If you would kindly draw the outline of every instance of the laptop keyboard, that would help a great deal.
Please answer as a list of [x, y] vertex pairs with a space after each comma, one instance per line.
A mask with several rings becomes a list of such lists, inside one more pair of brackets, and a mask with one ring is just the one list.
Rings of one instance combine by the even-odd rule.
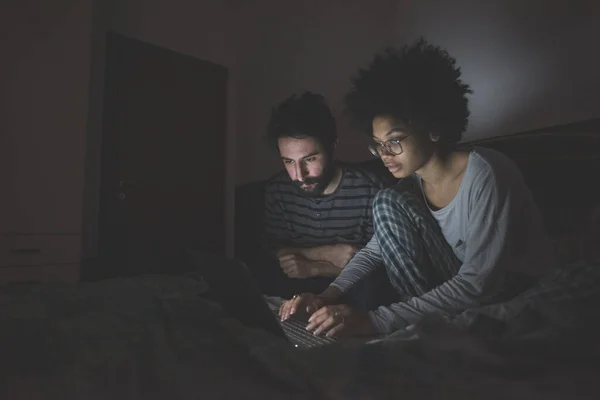
[[287, 321], [281, 321], [279, 315], [279, 306], [281, 305], [281, 301], [271, 297], [265, 296], [265, 300], [271, 309], [289, 341], [297, 347], [305, 348], [325, 345], [335, 343], [336, 339], [327, 337], [323, 335], [317, 336], [314, 335], [305, 329], [308, 323], [306, 316], [292, 315]]
[[335, 343], [335, 339], [327, 337], [323, 335], [317, 336], [306, 330], [307, 322], [298, 317], [292, 316], [287, 321], [280, 321], [276, 312], [276, 316], [285, 334], [292, 343], [293, 344], [303, 348], [319, 346]]

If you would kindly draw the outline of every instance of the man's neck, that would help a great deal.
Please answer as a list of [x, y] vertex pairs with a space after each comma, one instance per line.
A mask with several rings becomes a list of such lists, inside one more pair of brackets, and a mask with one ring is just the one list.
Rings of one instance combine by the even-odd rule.
[[338, 163], [334, 163], [334, 171], [333, 176], [330, 182], [323, 192], [323, 195], [326, 196], [331, 194], [335, 192], [335, 191], [338, 187], [341, 181], [343, 169], [342, 168]]

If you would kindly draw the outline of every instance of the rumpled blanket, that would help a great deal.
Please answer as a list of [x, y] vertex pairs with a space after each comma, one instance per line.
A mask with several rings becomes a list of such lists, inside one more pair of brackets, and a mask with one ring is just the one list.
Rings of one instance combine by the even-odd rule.
[[578, 265], [562, 269], [511, 302], [469, 311], [451, 319], [430, 316], [409, 330], [371, 344], [343, 343], [301, 351], [265, 331], [245, 327], [229, 316], [217, 304], [198, 296], [204, 289], [199, 281], [186, 277], [156, 275], [114, 279], [76, 285], [49, 284], [8, 287], [0, 289], [0, 399], [395, 399], [399, 398], [490, 399], [573, 399], [597, 398], [597, 380], [600, 370], [600, 348], [597, 329], [600, 282], [599, 266]]

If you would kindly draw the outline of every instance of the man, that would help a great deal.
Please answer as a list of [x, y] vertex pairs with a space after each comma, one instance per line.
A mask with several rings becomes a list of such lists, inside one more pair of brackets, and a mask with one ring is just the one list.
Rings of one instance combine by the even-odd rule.
[[[264, 240], [265, 247], [278, 267], [270, 270], [266, 278], [271, 283], [267, 293], [289, 298], [297, 293], [309, 292], [318, 293], [327, 287], [353, 257], [373, 236], [372, 214], [372, 201], [377, 192], [385, 186], [382, 178], [357, 166], [337, 162], [333, 156], [337, 141], [336, 123], [322, 95], [307, 92], [299, 96], [293, 95], [275, 107], [268, 124], [266, 136], [271, 145], [278, 151], [286, 170], [271, 178], [266, 185], [265, 233]], [[363, 305], [369, 303], [364, 287], [355, 292]]]

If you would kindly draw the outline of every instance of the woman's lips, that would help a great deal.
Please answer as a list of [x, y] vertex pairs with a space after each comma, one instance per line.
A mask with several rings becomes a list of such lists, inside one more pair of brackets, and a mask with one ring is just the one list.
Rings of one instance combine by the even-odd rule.
[[389, 171], [393, 173], [399, 171], [401, 169], [401, 165], [399, 164], [385, 164]]

